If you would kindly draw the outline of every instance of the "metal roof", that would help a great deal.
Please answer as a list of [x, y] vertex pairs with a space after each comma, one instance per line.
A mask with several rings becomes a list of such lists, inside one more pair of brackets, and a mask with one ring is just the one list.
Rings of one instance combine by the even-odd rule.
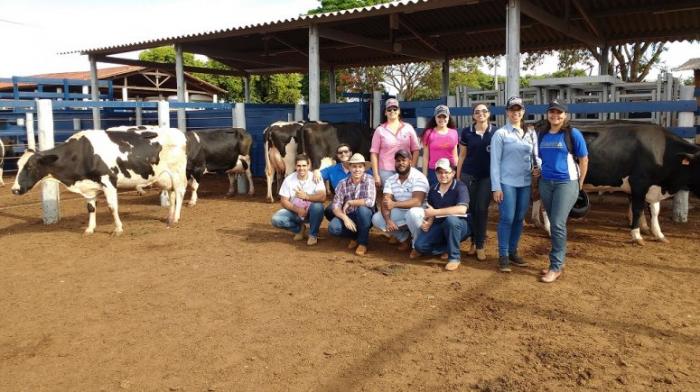
[[700, 58], [692, 58], [687, 61], [683, 64], [675, 68], [674, 71], [695, 70], [700, 70]]
[[[307, 50], [310, 24], [318, 26], [322, 69], [394, 64], [419, 61], [504, 54], [506, 9], [504, 0], [403, 0], [354, 9], [299, 17], [251, 25], [88, 49], [72, 52], [95, 55], [99, 61], [111, 62], [107, 55], [173, 44], [182, 44], [185, 51], [205, 55], [228, 65], [240, 75], [294, 72], [306, 72], [308, 65]], [[700, 2], [693, 0], [521, 0], [521, 51], [526, 52], [650, 41], [700, 40]]]

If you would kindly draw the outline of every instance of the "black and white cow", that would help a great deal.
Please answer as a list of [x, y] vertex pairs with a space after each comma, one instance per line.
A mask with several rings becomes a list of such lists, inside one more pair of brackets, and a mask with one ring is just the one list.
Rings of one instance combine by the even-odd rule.
[[266, 164], [267, 192], [267, 201], [274, 202], [272, 191], [272, 182], [276, 176], [279, 189], [282, 179], [293, 172], [295, 168], [295, 155], [299, 153], [305, 153], [309, 156], [313, 170], [318, 170], [333, 164], [337, 146], [341, 143], [346, 143], [350, 145], [354, 152], [361, 152], [367, 159], [371, 142], [372, 130], [357, 123], [332, 123], [311, 121], [313, 122], [277, 122], [268, 127], [264, 132]]
[[604, 122], [584, 123], [571, 123], [582, 131], [589, 150], [589, 166], [584, 189], [593, 192], [622, 191], [630, 195], [632, 212], [631, 233], [633, 240], [640, 245], [644, 243], [640, 230], [640, 220], [646, 203], [650, 203], [652, 214], [652, 233], [657, 240], [666, 241], [658, 223], [659, 202], [679, 191], [687, 189], [700, 197], [700, 147], [688, 142], [657, 125], [648, 123], [630, 121], [613, 120]]
[[179, 222], [186, 185], [186, 144], [185, 135], [177, 129], [135, 127], [130, 129], [113, 131], [91, 130], [78, 132], [55, 148], [39, 152], [27, 150], [18, 161], [18, 172], [11, 190], [14, 194], [21, 195], [27, 192], [39, 182], [48, 178], [55, 180], [65, 185], [69, 191], [80, 194], [86, 198], [89, 217], [89, 222], [84, 234], [92, 234], [96, 226], [96, 198], [100, 190], [104, 193], [115, 222], [114, 235], [123, 233], [123, 226], [118, 214], [117, 188], [141, 188], [152, 185], [168, 191], [170, 206], [168, 217], [168, 226]]
[[0, 186], [5, 186], [3, 176], [4, 170], [3, 172], [5, 153], [6, 155], [5, 146], [2, 140], [0, 138]]
[[191, 207], [197, 204], [197, 192], [202, 176], [206, 173], [212, 173], [227, 174], [229, 181], [229, 189], [227, 195], [232, 197], [236, 192], [236, 183], [237, 175], [241, 174], [245, 175], [248, 181], [248, 195], [254, 195], [254, 189], [250, 165], [250, 151], [253, 139], [247, 131], [241, 128], [227, 128], [223, 129], [211, 129], [186, 132], [187, 142], [187, 177], [192, 193], [191, 198], [188, 203]]

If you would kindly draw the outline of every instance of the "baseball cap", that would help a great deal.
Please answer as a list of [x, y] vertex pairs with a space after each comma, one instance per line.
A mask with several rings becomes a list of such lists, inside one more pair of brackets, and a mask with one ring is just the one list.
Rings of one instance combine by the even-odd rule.
[[450, 159], [445, 158], [442, 158], [438, 159], [435, 165], [435, 169], [437, 170], [439, 168], [444, 170], [448, 172], [452, 172], [454, 170], [453, 169], [449, 160]]
[[436, 117], [440, 115], [445, 115], [449, 117], [450, 115], [449, 107], [441, 104], [441, 105], [436, 106], [434, 110], [434, 116]]
[[412, 154], [407, 150], [403, 149], [399, 149], [395, 154], [394, 158], [402, 157], [407, 159], [411, 159], [412, 158]]
[[547, 111], [552, 110], [558, 110], [562, 112], [567, 112], [568, 108], [566, 104], [562, 102], [557, 99], [551, 100], [547, 108]]
[[525, 108], [523, 102], [522, 98], [515, 96], [513, 96], [508, 99], [506, 106], [507, 109], [510, 109], [515, 106], [518, 106], [524, 109]]
[[389, 98], [391, 99], [386, 100], [385, 104], [385, 108], [388, 108], [393, 107], [400, 108], [398, 99], [393, 98]]

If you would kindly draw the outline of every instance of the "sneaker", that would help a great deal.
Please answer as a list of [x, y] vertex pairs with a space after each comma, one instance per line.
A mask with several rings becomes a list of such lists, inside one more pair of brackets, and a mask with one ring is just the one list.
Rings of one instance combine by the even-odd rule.
[[310, 246], [316, 245], [318, 241], [318, 239], [316, 236], [312, 236], [310, 234], [307, 241], [307, 245]]
[[547, 283], [551, 283], [555, 281], [561, 276], [562, 272], [560, 271], [556, 271], [550, 270], [545, 275], [540, 278], [541, 282]]
[[348, 243], [347, 248], [350, 249], [354, 249], [358, 246], [358, 242], [356, 240], [352, 240]]
[[419, 252], [414, 249], [412, 249], [409, 255], [409, 259], [414, 259], [419, 257], [422, 255]]
[[300, 241], [304, 239], [306, 235], [306, 231], [307, 231], [306, 225], [302, 225], [300, 231], [294, 235], [293, 240], [296, 241]]
[[366, 253], [367, 249], [365, 245], [358, 245], [355, 251], [355, 254], [359, 256], [364, 256]]
[[512, 264], [519, 267], [523, 267], [528, 266], [528, 262], [523, 259], [523, 258], [516, 254], [512, 254], [508, 256], [508, 258]]
[[508, 273], [512, 271], [509, 265], [509, 258], [506, 256], [499, 256], [499, 271]]
[[458, 260], [450, 260], [445, 266], [445, 270], [449, 271], [453, 271], [457, 269], [459, 267], [460, 263], [460, 261]]
[[474, 255], [477, 251], [476, 245], [473, 243], [471, 243], [470, 248], [466, 251], [467, 255]]
[[476, 256], [477, 260], [481, 261], [485, 261], [486, 260], [486, 256], [485, 249], [483, 248], [476, 248]]
[[409, 249], [410, 247], [410, 239], [408, 239], [404, 241], [399, 243], [399, 245], [397, 249], [400, 251], [404, 251]]

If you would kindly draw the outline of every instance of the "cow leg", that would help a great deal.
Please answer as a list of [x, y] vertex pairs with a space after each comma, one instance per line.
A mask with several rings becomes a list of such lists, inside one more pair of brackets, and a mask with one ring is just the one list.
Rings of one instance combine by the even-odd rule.
[[169, 193], [170, 202], [171, 204], [169, 212], [168, 222], [168, 226], [170, 226], [178, 223], [180, 219], [182, 206], [186, 190], [186, 181], [184, 178], [181, 180], [172, 179], [172, 189]]
[[248, 182], [248, 195], [252, 197], [255, 193], [251, 170], [249, 166], [248, 169], [245, 170], [245, 174]]
[[640, 216], [643, 211], [645, 202], [644, 195], [646, 192], [639, 196], [632, 195], [632, 216], [631, 233], [633, 242], [639, 245], [644, 245], [644, 241], [641, 235], [639, 225]]
[[189, 186], [191, 190], [191, 195], [190, 199], [188, 203], [188, 206], [193, 207], [196, 205], [198, 198], [197, 192], [199, 187], [199, 182], [196, 178], [192, 177], [191, 177], [188, 183]]
[[3, 186], [4, 188], [5, 184], [4, 182], [3, 175], [2, 162], [0, 162], [0, 186]]
[[89, 218], [88, 225], [84, 232], [85, 235], [89, 235], [93, 234], [96, 227], [96, 197], [94, 195], [90, 197], [86, 197], [86, 201]]
[[650, 230], [649, 225], [646, 218], [646, 209], [643, 209], [641, 212], [639, 224], [640, 230], [641, 233], [646, 234], [650, 234]]
[[537, 201], [533, 201], [531, 209], [531, 219], [536, 228], [541, 228], [543, 227], [539, 211], [540, 213], [541, 201], [539, 200], [535, 200]]
[[550, 220], [549, 220], [547, 212], [546, 212], [543, 207], [541, 210], [543, 223], [543, 228], [549, 237], [551, 237], [551, 227]]
[[236, 184], [237, 180], [237, 175], [233, 173], [227, 173], [227, 175], [229, 182], [229, 188], [226, 195], [227, 197], [231, 197], [235, 196], [237, 192], [237, 188]]
[[667, 243], [669, 242], [661, 231], [660, 226], [659, 220], [660, 206], [660, 202], [654, 202], [649, 205], [650, 209], [651, 231], [652, 234], [656, 240], [662, 242]]
[[103, 188], [103, 190], [108, 206], [112, 214], [114, 220], [115, 228], [111, 235], [120, 236], [123, 232], [123, 226], [118, 213], [118, 206], [117, 189], [110, 185]]

